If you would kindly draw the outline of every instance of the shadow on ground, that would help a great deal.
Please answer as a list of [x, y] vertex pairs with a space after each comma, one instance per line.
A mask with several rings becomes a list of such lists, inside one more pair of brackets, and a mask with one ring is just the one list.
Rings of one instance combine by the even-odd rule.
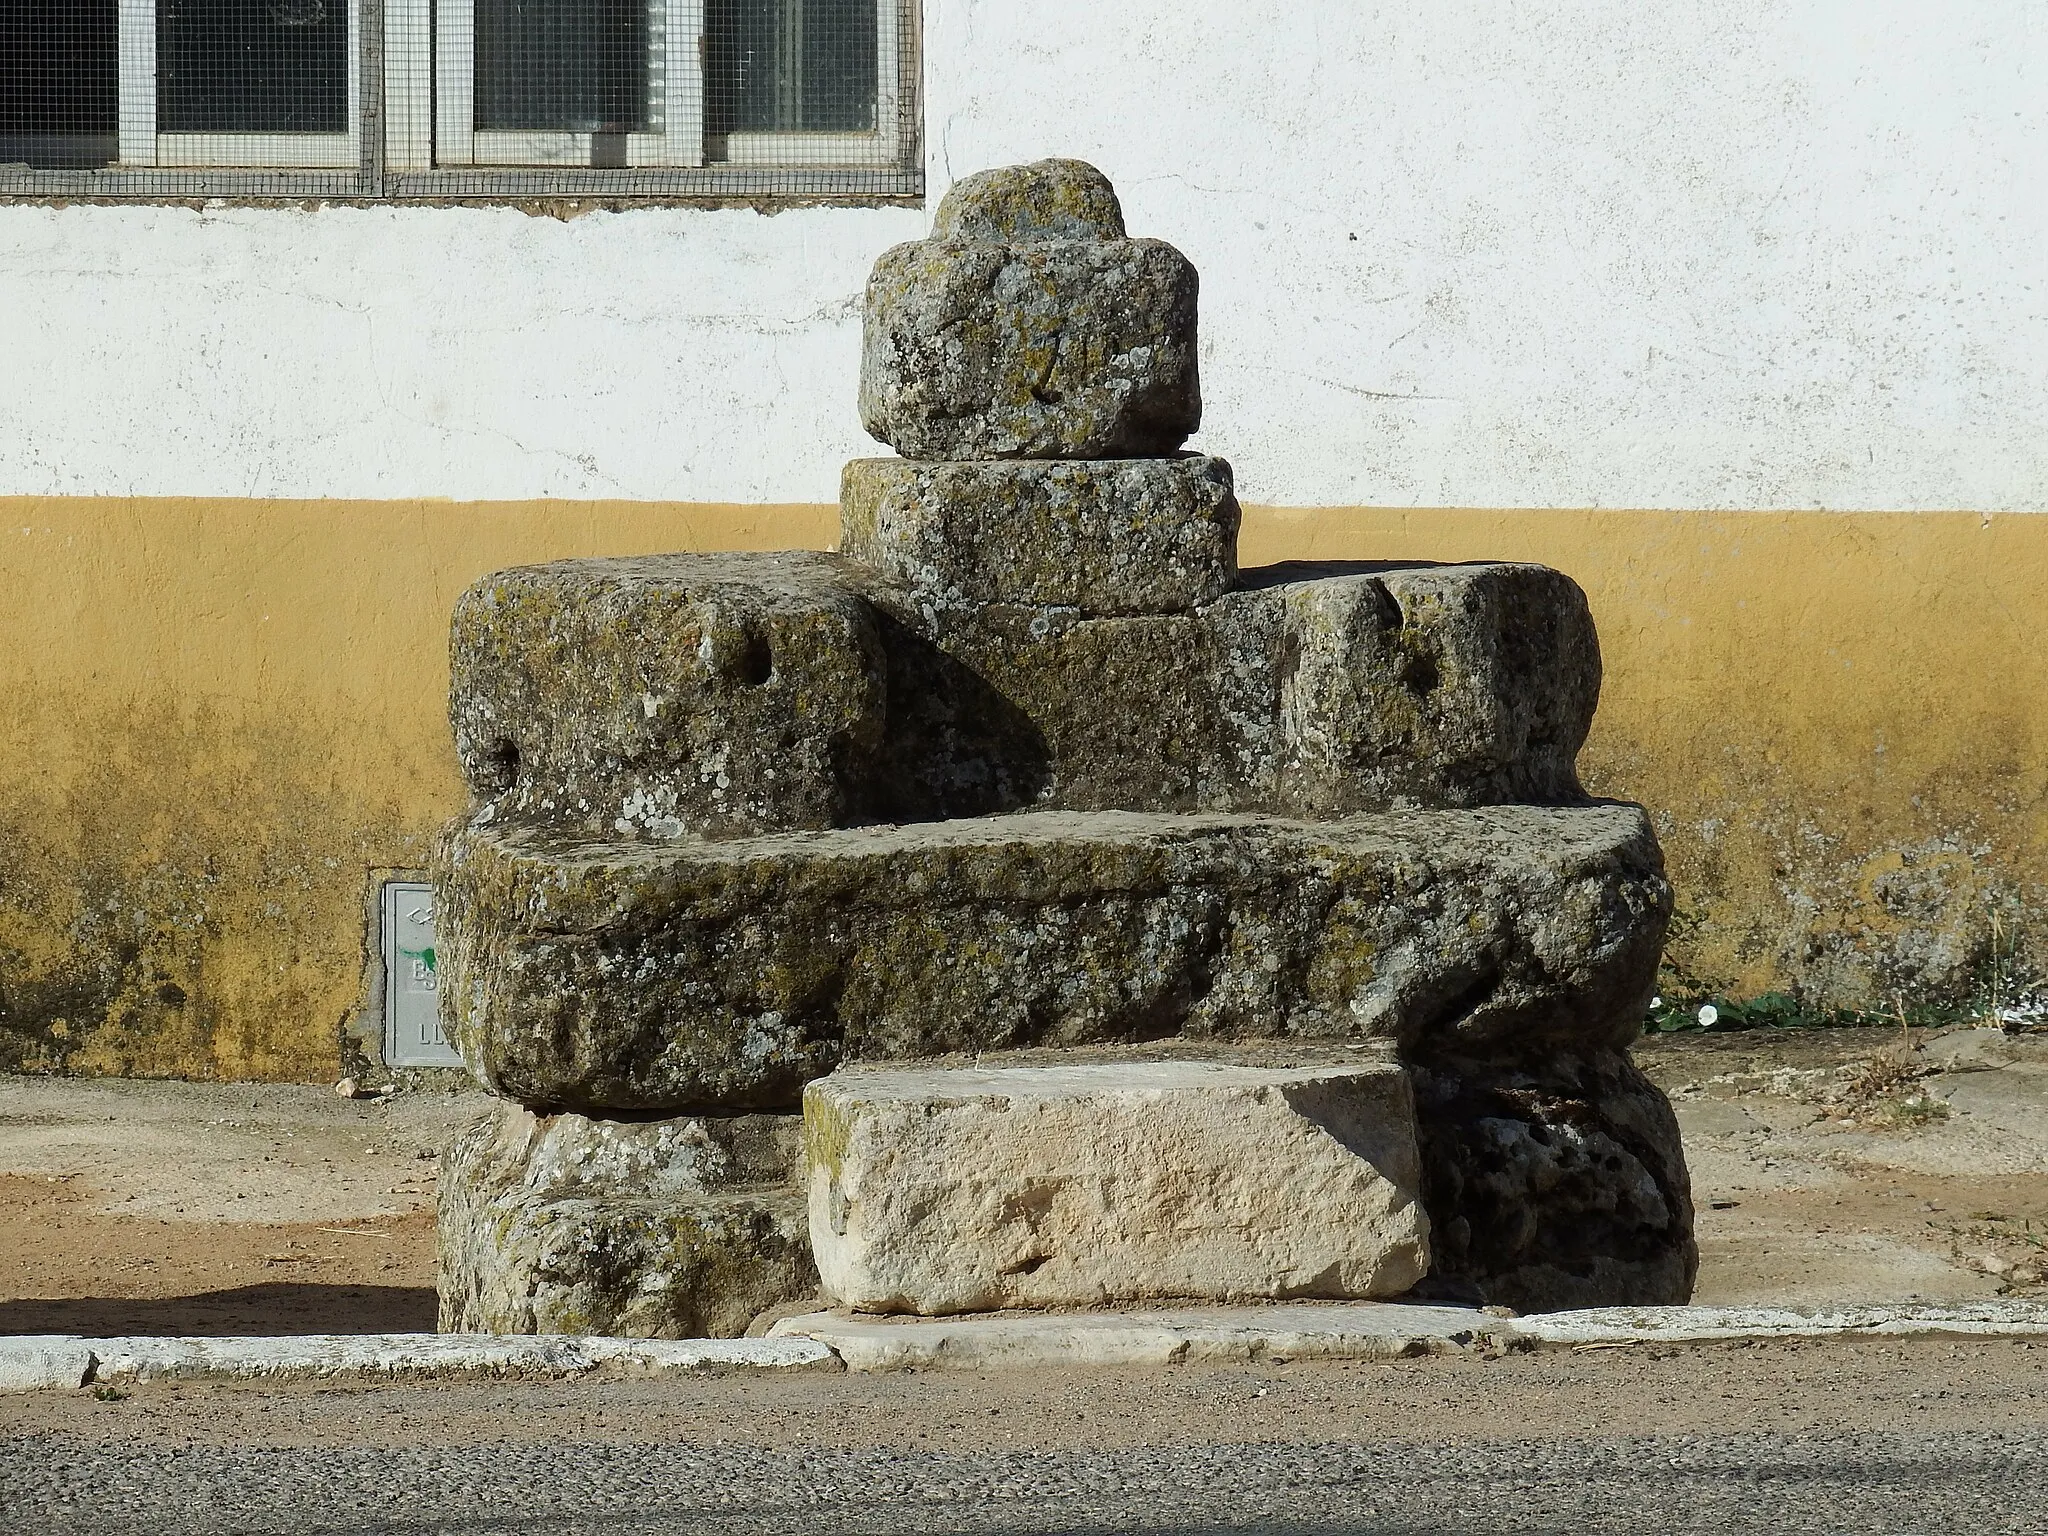
[[39, 1333], [73, 1334], [91, 1337], [215, 1335], [249, 1336], [435, 1331], [437, 1298], [433, 1288], [307, 1283], [269, 1283], [183, 1296], [123, 1299], [86, 1297], [0, 1300], [0, 1335]]

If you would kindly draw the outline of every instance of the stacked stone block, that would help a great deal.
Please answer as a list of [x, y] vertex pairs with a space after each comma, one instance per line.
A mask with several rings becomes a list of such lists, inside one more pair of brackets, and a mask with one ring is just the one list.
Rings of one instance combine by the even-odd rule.
[[[1586, 800], [1573, 767], [1598, 699], [1600, 656], [1583, 593], [1560, 573], [1529, 565], [1303, 564], [1240, 572], [1230, 466], [1180, 448], [1199, 422], [1194, 269], [1169, 245], [1126, 238], [1113, 189], [1092, 167], [1058, 160], [967, 178], [942, 203], [931, 239], [885, 253], [867, 289], [862, 420], [901, 455], [847, 465], [840, 552], [583, 560], [497, 573], [463, 596], [453, 624], [453, 727], [475, 806], [444, 840], [438, 871], [445, 1021], [475, 1073], [506, 1102], [446, 1159], [441, 1204], [444, 1327], [723, 1334], [817, 1286], [810, 1242], [845, 1195], [797, 1152], [806, 1085], [879, 1063], [965, 1064], [988, 1053], [1045, 1052], [1142, 1077], [1159, 1051], [1248, 1070], [1246, 1051], [1381, 1052], [1401, 1080], [1422, 1210], [1410, 1262], [1341, 1257], [1287, 1294], [1384, 1294], [1390, 1286], [1520, 1307], [1684, 1300], [1695, 1268], [1687, 1181], [1670, 1108], [1626, 1056], [1646, 1006], [1670, 904], [1656, 841], [1640, 808]], [[1074, 1269], [1126, 1277], [1095, 1300], [1185, 1294], [1198, 1267], [1165, 1260]], [[1013, 1294], [935, 1282], [936, 1296]]]

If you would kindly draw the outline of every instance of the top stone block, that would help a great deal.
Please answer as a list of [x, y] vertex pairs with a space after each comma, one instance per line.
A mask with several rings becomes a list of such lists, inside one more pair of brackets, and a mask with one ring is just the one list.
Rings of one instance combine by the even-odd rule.
[[1198, 280], [1191, 262], [1163, 241], [1125, 238], [1115, 194], [1101, 173], [1078, 161], [1050, 161], [982, 173], [958, 184], [941, 205], [931, 239], [895, 246], [877, 260], [866, 288], [860, 410], [867, 432], [911, 460], [936, 461], [1150, 458], [1173, 454], [1201, 423], [1196, 324]]
[[1123, 239], [1126, 232], [1119, 201], [1106, 175], [1085, 162], [1068, 159], [1049, 159], [1026, 165], [999, 168], [970, 175], [955, 183], [942, 200], [935, 218], [932, 239], [1020, 245], [1057, 241]]

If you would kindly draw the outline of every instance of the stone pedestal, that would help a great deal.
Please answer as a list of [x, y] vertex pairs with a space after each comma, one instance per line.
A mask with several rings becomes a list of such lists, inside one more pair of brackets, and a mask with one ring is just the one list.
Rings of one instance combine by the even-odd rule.
[[[844, 475], [842, 552], [574, 561], [497, 573], [466, 593], [454, 615], [452, 720], [474, 804], [439, 853], [442, 995], [449, 1035], [507, 1108], [450, 1157], [442, 1199], [444, 1319], [451, 1327], [725, 1333], [817, 1284], [814, 1243], [831, 1286], [859, 1305], [939, 1308], [1184, 1295], [1379, 1295], [1395, 1289], [1520, 1306], [1683, 1301], [1695, 1266], [1686, 1176], [1670, 1109], [1625, 1056], [1646, 1008], [1671, 899], [1644, 813], [1586, 799], [1573, 767], [1599, 695], [1599, 650], [1583, 593], [1563, 574], [1526, 564], [1237, 566], [1237, 505], [1228, 464], [1178, 450], [1198, 422], [1193, 271], [1171, 247], [1128, 238], [1109, 183], [1072, 161], [969, 177], [941, 205], [932, 239], [885, 253], [869, 288], [863, 419], [904, 457], [854, 461]], [[1181, 1128], [1154, 1149], [1155, 1184], [1121, 1182], [1106, 1148], [1168, 1122], [1117, 1120], [1162, 1060], [1261, 1041], [1372, 1054], [1369, 1135], [1410, 1158], [1361, 1156], [1304, 1118], [1185, 1084], [1146, 1104]], [[981, 1053], [1141, 1047], [1149, 1064], [1097, 1067], [1087, 1094], [1028, 1098], [1049, 1132], [1033, 1144], [947, 1140], [998, 1123]], [[741, 1125], [779, 1125], [787, 1143], [807, 1101], [901, 1153], [774, 1169], [734, 1153]], [[1043, 1263], [1001, 1274], [1002, 1228], [965, 1213], [1056, 1185], [1059, 1245]], [[1170, 1208], [1194, 1223], [1182, 1245], [1155, 1241]], [[880, 1096], [880, 1062], [926, 1099]], [[931, 1181], [993, 1158], [982, 1186]], [[1264, 1210], [1225, 1240], [1219, 1210]]]

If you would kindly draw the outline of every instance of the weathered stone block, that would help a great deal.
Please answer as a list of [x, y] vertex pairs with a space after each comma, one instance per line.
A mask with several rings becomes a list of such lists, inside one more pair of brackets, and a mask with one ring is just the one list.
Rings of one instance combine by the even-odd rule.
[[667, 1338], [738, 1336], [763, 1311], [815, 1293], [804, 1208], [795, 1183], [798, 1121], [792, 1116], [616, 1122], [573, 1115], [540, 1116], [504, 1103], [463, 1132], [443, 1155], [438, 1211], [440, 1326], [444, 1332], [578, 1333]]
[[458, 756], [473, 792], [497, 814], [613, 836], [727, 836], [775, 829], [832, 826], [850, 820], [885, 722], [885, 667], [871, 607], [848, 586], [834, 557], [794, 552], [768, 555], [685, 555], [573, 561], [502, 571], [477, 583], [457, 602], [451, 640], [451, 713]]
[[1506, 802], [1568, 803], [1582, 796], [1574, 764], [1595, 712], [1602, 677], [1597, 635], [1584, 594], [1567, 575], [1537, 565], [1492, 563], [1454, 566], [1283, 565], [1247, 572], [1239, 589], [1204, 611], [1214, 638], [1224, 766], [1214, 777], [1230, 785], [1229, 803], [1327, 816], [1404, 805], [1457, 807]]
[[1425, 1048], [1412, 1058], [1434, 1252], [1431, 1292], [1451, 1299], [1504, 1304], [1529, 1313], [1602, 1305], [1675, 1305], [1689, 1300], [1698, 1264], [1689, 1181], [1678, 1128], [1669, 1102], [1616, 1045], [1601, 1049], [1489, 1053]]
[[1477, 1051], [1625, 1044], [1641, 1026], [1670, 904], [1656, 842], [1640, 809], [1609, 805], [1564, 809], [1509, 807], [1299, 823], [1257, 816], [1047, 813], [670, 846], [552, 839], [531, 829], [471, 822], [444, 843], [439, 870], [444, 1015], [469, 1064], [494, 1091], [533, 1105], [618, 1111], [717, 1112], [794, 1107], [803, 1084], [845, 1062], [1026, 1046], [1197, 1037], [1387, 1038]]
[[1219, 459], [1187, 455], [1168, 459], [930, 462], [902, 459], [859, 459], [847, 463], [842, 480], [842, 553], [882, 576], [931, 619], [992, 603], [1072, 608], [1093, 616], [1184, 612], [1223, 596], [1236, 576], [1235, 546], [1240, 517], [1228, 464]]
[[940, 238], [896, 246], [879, 257], [867, 282], [860, 404], [862, 424], [871, 435], [913, 459], [1136, 458], [1173, 453], [1200, 424], [1196, 329], [1198, 281], [1193, 266], [1174, 247], [1152, 240], [1068, 240], [1014, 245]]
[[1198, 613], [1089, 618], [1074, 610], [992, 605], [932, 625], [905, 599], [877, 592], [889, 662], [890, 711], [874, 808], [886, 819], [914, 822], [1027, 808], [1191, 810], [1203, 804], [1219, 743], [1212, 635]]
[[1585, 596], [1567, 576], [1535, 565], [1465, 566], [1285, 566], [1247, 572], [1242, 587], [1194, 613], [1089, 617], [1076, 610], [997, 605], [935, 616], [888, 589], [873, 588], [888, 657], [889, 723], [876, 782], [875, 814], [901, 821], [985, 814], [1033, 806], [1090, 809], [1242, 810], [1314, 816], [1409, 807], [1462, 807], [1504, 802], [1569, 803], [1583, 799], [1574, 764], [1598, 701], [1599, 650]]
[[1123, 238], [1126, 232], [1120, 203], [1108, 178], [1095, 167], [1079, 160], [1053, 158], [1031, 163], [990, 169], [960, 178], [946, 192], [934, 217], [933, 238], [1020, 244], [1054, 241]]
[[1412, 1099], [1401, 1068], [1385, 1058], [1282, 1068], [1185, 1059], [1018, 1066], [985, 1060], [967, 1068], [848, 1070], [811, 1084], [805, 1096], [810, 1232], [826, 1294], [859, 1310], [932, 1314], [1020, 1307], [1082, 1306], [1147, 1299], [1375, 1298], [1406, 1292], [1428, 1269], [1428, 1221], [1423, 1213]]
[[1163, 242], [1128, 240], [1114, 190], [1098, 169], [1076, 160], [1049, 160], [972, 175], [953, 185], [941, 203], [930, 240], [895, 247], [878, 259], [866, 289], [861, 420], [871, 434], [915, 459], [1130, 458], [1172, 453], [1200, 423], [1196, 333], [1197, 278], [1191, 263]]
[[1124, 479], [1159, 488], [1162, 511], [1148, 525], [1164, 560], [1179, 516], [1188, 562], [1143, 593], [1162, 602], [1216, 582], [1228, 552], [1227, 467], [1192, 457], [1148, 463], [926, 466], [885, 459], [852, 466], [849, 481], [853, 543], [892, 547], [901, 585], [852, 560], [813, 554], [689, 556], [565, 562], [504, 572], [472, 587], [455, 614], [451, 712], [464, 771], [493, 816], [608, 836], [669, 840], [989, 814], [1023, 808], [1260, 810], [1292, 815], [1580, 798], [1573, 762], [1598, 698], [1599, 654], [1582, 592], [1542, 566], [1282, 567], [1248, 573], [1244, 587], [1193, 611], [1092, 616], [1086, 607], [951, 602], [975, 582], [1111, 602], [1118, 583], [1079, 576], [1060, 594], [1057, 562], [1031, 566], [1052, 541], [993, 532], [980, 555], [936, 556], [916, 575], [917, 521], [947, 496], [920, 503], [915, 487], [1015, 482], [1075, 492], [1074, 540], [1100, 529]]

